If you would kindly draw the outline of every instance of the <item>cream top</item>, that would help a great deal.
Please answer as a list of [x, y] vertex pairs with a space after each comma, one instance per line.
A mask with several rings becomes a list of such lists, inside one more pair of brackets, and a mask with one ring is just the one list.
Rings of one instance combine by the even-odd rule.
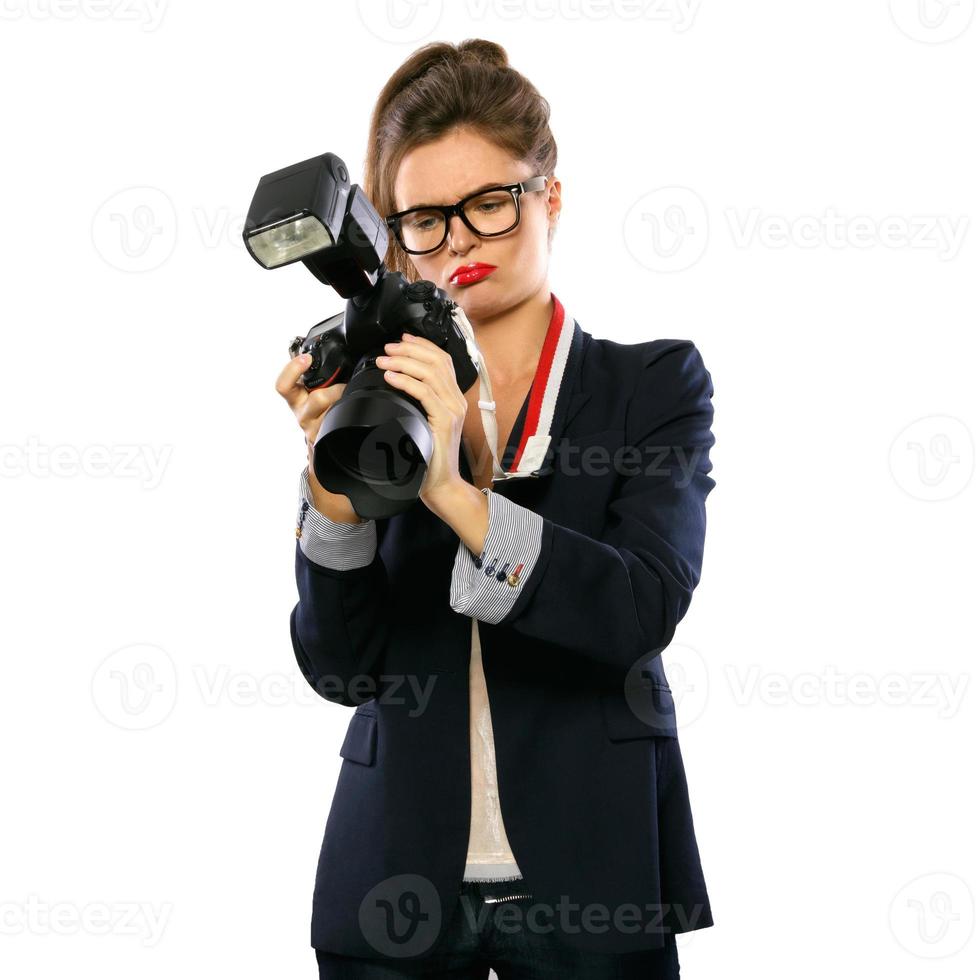
[[482, 654], [477, 618], [471, 616], [472, 634], [469, 679], [471, 780], [471, 812], [470, 833], [464, 880], [481, 879], [514, 878], [521, 874], [509, 845], [499, 805], [493, 733], [486, 682], [482, 664]]

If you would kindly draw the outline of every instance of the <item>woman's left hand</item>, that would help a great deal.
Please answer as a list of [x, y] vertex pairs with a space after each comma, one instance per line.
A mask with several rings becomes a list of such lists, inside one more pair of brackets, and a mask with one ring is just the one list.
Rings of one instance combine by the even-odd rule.
[[392, 387], [403, 391], [420, 402], [426, 412], [434, 443], [432, 456], [420, 492], [420, 498], [431, 510], [439, 497], [455, 488], [462, 479], [458, 466], [460, 442], [468, 404], [456, 381], [454, 362], [450, 354], [425, 338], [403, 333], [401, 341], [384, 344], [386, 356], [376, 357], [377, 365], [385, 371], [385, 379]]

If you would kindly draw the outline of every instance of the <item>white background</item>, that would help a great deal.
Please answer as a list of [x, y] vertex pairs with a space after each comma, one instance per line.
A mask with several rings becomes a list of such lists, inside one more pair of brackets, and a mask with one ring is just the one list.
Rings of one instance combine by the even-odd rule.
[[240, 227], [259, 175], [331, 149], [361, 178], [370, 109], [389, 74], [421, 42], [479, 36], [499, 40], [552, 104], [564, 205], [550, 285], [588, 333], [629, 343], [657, 337], [694, 339], [715, 382], [716, 443], [702, 584], [665, 657], [683, 725], [681, 739], [716, 927], [680, 937], [683, 976], [975, 978], [980, 957], [974, 902], [980, 878], [976, 832], [978, 481], [973, 477], [977, 425], [978, 96], [980, 33], [972, 2], [672, 3], [562, 0], [360, 3], [1, 0], [0, 77], [3, 86], [2, 285], [4, 355], [0, 358], [4, 649], [0, 695], [5, 795], [0, 873], [0, 970], [16, 978], [315, 977], [308, 925], [315, 864], [349, 714], [305, 688], [289, 643], [297, 479], [306, 458], [300, 429], [273, 387], [290, 339], [342, 305], [300, 266], [268, 275], [243, 250]]

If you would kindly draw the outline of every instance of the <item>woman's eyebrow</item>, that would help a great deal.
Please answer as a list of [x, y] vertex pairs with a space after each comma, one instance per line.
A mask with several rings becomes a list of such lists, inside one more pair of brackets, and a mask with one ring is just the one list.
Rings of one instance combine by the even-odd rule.
[[[499, 186], [503, 182], [495, 181], [490, 181], [470, 190], [467, 194], [462, 195], [457, 201], [465, 198], [471, 195], [490, 188]], [[431, 202], [422, 203], [409, 205], [405, 210], [410, 210], [420, 208], [440, 206], [445, 206], [435, 204]], [[455, 201], [450, 203], [457, 203]]]

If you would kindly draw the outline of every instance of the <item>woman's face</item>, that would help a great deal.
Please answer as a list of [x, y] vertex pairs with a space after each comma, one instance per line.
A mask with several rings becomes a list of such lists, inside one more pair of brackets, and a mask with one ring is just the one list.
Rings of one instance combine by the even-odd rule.
[[[520, 195], [521, 222], [510, 233], [485, 239], [471, 231], [457, 215], [451, 219], [446, 242], [434, 253], [408, 256], [421, 277], [434, 283], [448, 294], [473, 322], [491, 318], [542, 292], [548, 294], [549, 224], [554, 224], [560, 208], [560, 182], [552, 179], [544, 190]], [[424, 204], [452, 204], [488, 184], [509, 184], [538, 175], [511, 157], [506, 151], [468, 129], [458, 129], [436, 141], [413, 149], [401, 160], [394, 188], [396, 211]], [[450, 280], [456, 270], [474, 261], [497, 267], [491, 274], [469, 285], [452, 285]]]

